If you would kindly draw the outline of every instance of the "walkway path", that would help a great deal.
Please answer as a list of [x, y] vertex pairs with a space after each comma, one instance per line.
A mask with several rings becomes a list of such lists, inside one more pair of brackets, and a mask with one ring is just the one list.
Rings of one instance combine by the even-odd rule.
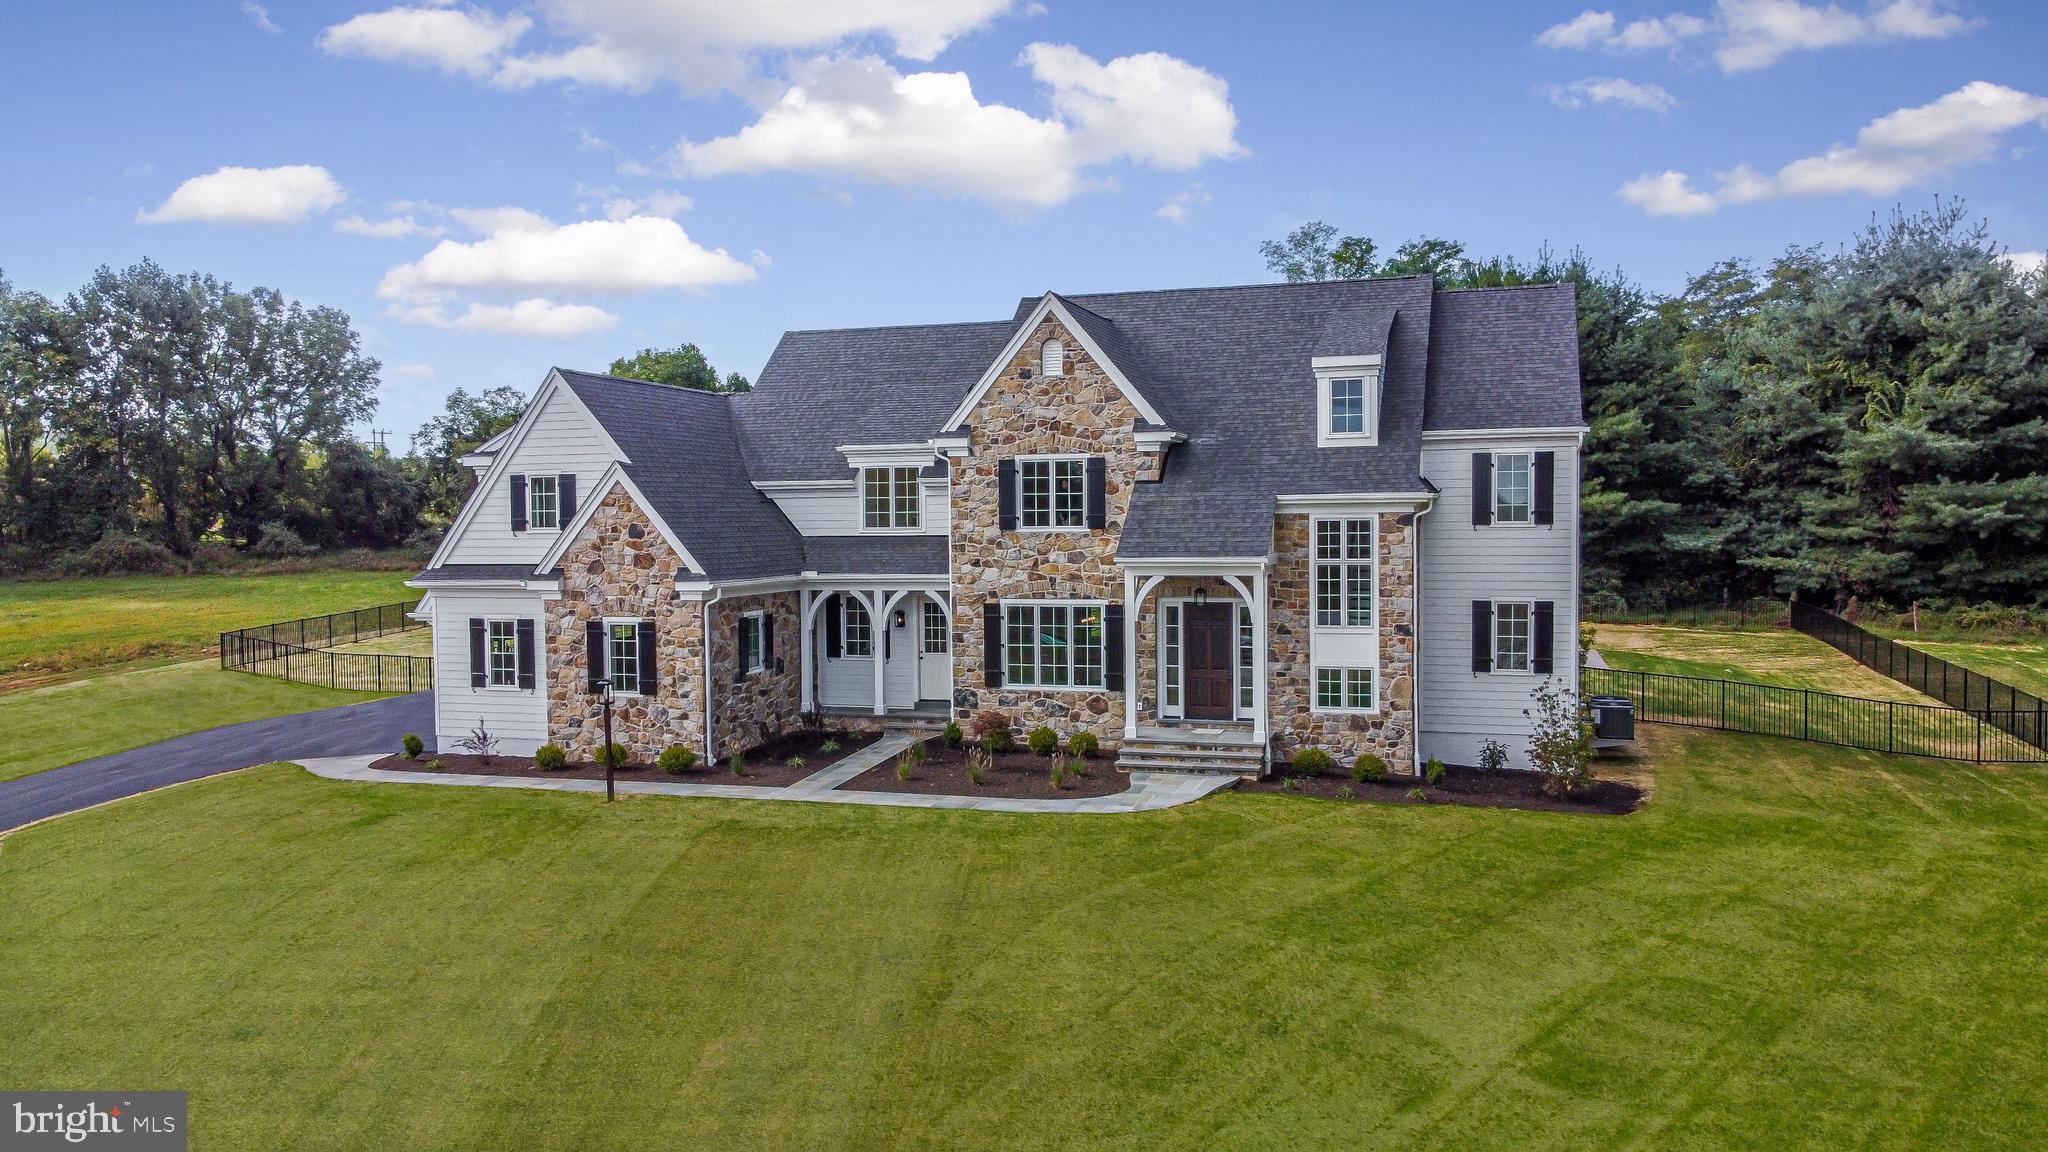
[[[1023, 813], [1118, 813], [1156, 810], [1182, 805], [1237, 783], [1228, 775], [1131, 771], [1129, 790], [1115, 795], [1066, 799], [1035, 799], [836, 790], [837, 785], [882, 762], [908, 744], [908, 737], [893, 736], [793, 785], [784, 787], [654, 781], [622, 781], [615, 784], [619, 792], [672, 796], [730, 798]], [[604, 781], [377, 770], [368, 767], [379, 756], [351, 756], [300, 760], [315, 775], [336, 780], [544, 790], [558, 792], [603, 793]]]

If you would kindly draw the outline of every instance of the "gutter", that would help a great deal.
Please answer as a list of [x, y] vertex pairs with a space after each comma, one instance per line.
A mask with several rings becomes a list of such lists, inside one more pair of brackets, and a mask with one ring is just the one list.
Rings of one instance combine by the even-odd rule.
[[704, 721], [705, 761], [706, 767], [715, 767], [718, 760], [713, 729], [712, 608], [723, 596], [725, 589], [721, 586], [714, 589], [711, 597], [702, 602], [701, 614], [703, 630], [703, 650], [702, 673], [704, 690], [703, 709]]
[[1415, 511], [1413, 522], [1413, 588], [1411, 594], [1413, 609], [1411, 648], [1414, 667], [1411, 673], [1411, 708], [1413, 715], [1411, 726], [1413, 773], [1419, 780], [1424, 774], [1424, 760], [1420, 746], [1423, 718], [1421, 661], [1424, 619], [1423, 602], [1423, 518], [1434, 509], [1434, 493], [1427, 503]]

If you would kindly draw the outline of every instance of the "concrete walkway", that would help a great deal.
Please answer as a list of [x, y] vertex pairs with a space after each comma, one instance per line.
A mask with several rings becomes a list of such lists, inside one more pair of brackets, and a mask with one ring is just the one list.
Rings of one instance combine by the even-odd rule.
[[[1119, 813], [1157, 810], [1179, 806], [1235, 784], [1236, 778], [1227, 775], [1131, 771], [1129, 790], [1115, 795], [1066, 799], [1035, 799], [836, 790], [838, 785], [891, 757], [908, 745], [908, 736], [892, 736], [791, 786], [781, 787], [653, 781], [617, 781], [617, 791], [636, 794], [787, 801], [1023, 813]], [[405, 783], [540, 790], [557, 792], [603, 793], [604, 781], [377, 770], [368, 767], [378, 756], [350, 756], [300, 760], [309, 771], [324, 778], [356, 782]]]

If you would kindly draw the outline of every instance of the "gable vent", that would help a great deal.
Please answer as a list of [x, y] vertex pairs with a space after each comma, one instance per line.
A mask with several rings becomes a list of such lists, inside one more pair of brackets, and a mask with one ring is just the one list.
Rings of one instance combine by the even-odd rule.
[[1041, 346], [1040, 365], [1041, 374], [1047, 376], [1058, 376], [1064, 374], [1064, 348], [1062, 342], [1056, 339], [1049, 339]]

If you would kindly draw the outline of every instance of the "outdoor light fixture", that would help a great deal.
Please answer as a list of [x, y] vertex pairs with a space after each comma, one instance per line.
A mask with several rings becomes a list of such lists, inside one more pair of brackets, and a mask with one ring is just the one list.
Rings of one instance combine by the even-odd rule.
[[1208, 595], [1205, 587], [1197, 587], [1193, 594], [1193, 602], [1197, 607], [1206, 606]]
[[906, 613], [904, 609], [898, 608], [893, 615], [893, 623], [894, 627], [900, 628], [905, 626], [907, 619]]

